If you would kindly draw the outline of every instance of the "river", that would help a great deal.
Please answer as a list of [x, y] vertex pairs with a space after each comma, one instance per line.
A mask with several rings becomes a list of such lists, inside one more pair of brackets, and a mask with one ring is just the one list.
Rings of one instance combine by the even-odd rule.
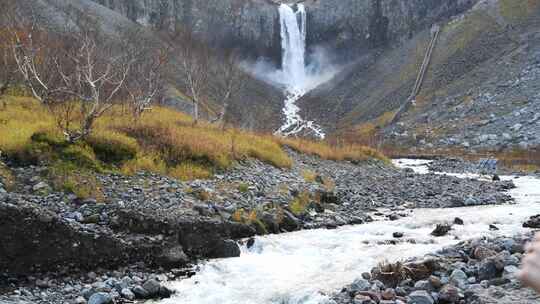
[[[243, 248], [241, 256], [237, 258], [211, 260], [200, 265], [200, 271], [191, 278], [169, 283], [170, 287], [178, 292], [173, 297], [159, 302], [161, 304], [307, 304], [323, 304], [329, 302], [326, 294], [340, 289], [383, 260], [395, 261], [423, 255], [457, 243], [462, 240], [485, 236], [510, 236], [529, 231], [521, 226], [528, 217], [540, 213], [540, 180], [532, 177], [516, 178], [504, 175], [502, 179], [513, 179], [517, 187], [509, 192], [516, 200], [516, 204], [508, 205], [471, 207], [444, 209], [415, 209], [410, 216], [396, 221], [380, 221], [359, 225], [342, 227], [334, 230], [317, 229], [284, 234], [257, 237], [255, 244], [251, 249]], [[429, 234], [437, 223], [453, 221], [455, 217], [463, 218], [465, 225], [456, 227], [445, 237], [434, 237]], [[401, 167], [409, 167], [422, 174], [427, 173], [426, 161], [406, 160], [399, 160], [394, 163]], [[404, 242], [393, 245], [389, 243], [394, 232], [403, 232], [405, 240], [414, 240], [416, 243]], [[490, 231], [489, 224], [496, 224], [500, 231]]]

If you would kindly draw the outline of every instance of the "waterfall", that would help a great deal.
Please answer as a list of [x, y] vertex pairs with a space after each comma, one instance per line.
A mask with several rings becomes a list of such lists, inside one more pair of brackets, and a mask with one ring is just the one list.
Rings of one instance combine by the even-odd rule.
[[310, 78], [307, 73], [306, 64], [306, 11], [303, 4], [296, 4], [297, 10], [296, 11], [290, 6], [282, 3], [279, 8], [281, 31], [282, 55], [282, 75], [285, 86], [286, 99], [284, 104], [283, 113], [285, 117], [283, 124], [276, 133], [284, 136], [297, 135], [302, 133], [314, 136], [323, 139], [325, 135], [321, 127], [316, 124], [312, 121], [306, 121], [300, 115], [300, 109], [295, 103], [311, 89], [310, 84]]
[[297, 12], [294, 12], [293, 8], [287, 5], [283, 4], [279, 7], [281, 29], [282, 47], [282, 67], [284, 75], [288, 78], [289, 85], [293, 87], [288, 89], [299, 88], [306, 80], [305, 54], [306, 44], [306, 13], [304, 5], [300, 4], [299, 3]]

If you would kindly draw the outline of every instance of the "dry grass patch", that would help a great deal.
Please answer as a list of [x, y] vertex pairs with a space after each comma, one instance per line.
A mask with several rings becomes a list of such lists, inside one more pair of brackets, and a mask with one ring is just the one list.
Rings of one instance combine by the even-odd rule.
[[278, 140], [282, 145], [287, 146], [301, 153], [319, 156], [321, 158], [329, 160], [341, 161], [345, 160], [350, 161], [365, 161], [371, 159], [378, 159], [388, 163], [391, 161], [378, 151], [370, 147], [358, 145], [332, 146], [323, 142], [317, 142], [300, 139], [282, 138], [278, 138]]

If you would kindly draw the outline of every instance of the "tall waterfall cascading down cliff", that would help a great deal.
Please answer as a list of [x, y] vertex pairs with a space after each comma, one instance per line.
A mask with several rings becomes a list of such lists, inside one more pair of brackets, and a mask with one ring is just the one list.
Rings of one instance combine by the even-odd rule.
[[282, 3], [279, 8], [282, 48], [282, 70], [281, 76], [285, 84], [286, 99], [284, 103], [283, 113], [285, 117], [285, 121], [276, 133], [285, 136], [296, 135], [301, 133], [306, 133], [322, 139], [326, 136], [320, 126], [311, 121], [305, 120], [300, 116], [300, 109], [295, 103], [313, 87], [306, 66], [306, 11], [303, 4], [296, 4], [298, 10], [294, 11], [293, 7]]

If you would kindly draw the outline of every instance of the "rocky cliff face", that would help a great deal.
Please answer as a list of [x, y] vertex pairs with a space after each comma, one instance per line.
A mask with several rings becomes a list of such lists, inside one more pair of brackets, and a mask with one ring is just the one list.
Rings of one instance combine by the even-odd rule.
[[187, 27], [208, 41], [220, 47], [241, 46], [248, 54], [276, 58], [280, 53], [279, 26], [279, 17], [275, 5], [263, 0], [208, 0], [204, 1], [186, 0], [92, 0], [98, 3], [108, 7], [141, 24], [152, 26], [157, 29], [173, 29], [177, 26]]
[[445, 19], [463, 12], [471, 7], [478, 0], [454, 0], [450, 1], [428, 0], [371, 0], [367, 1], [347, 0], [310, 0], [306, 3], [308, 14], [308, 44], [312, 46], [321, 44], [328, 45], [342, 55], [346, 54], [350, 58], [359, 57], [360, 51], [388, 45], [389, 43], [410, 38], [421, 30]]
[[[312, 48], [321, 45], [327, 46], [334, 51], [338, 51], [339, 55], [346, 54], [350, 57], [358, 56], [360, 51], [389, 44], [390, 42], [404, 39], [440, 20], [464, 11], [472, 6], [478, 0], [455, 0], [449, 1], [427, 0], [371, 0], [367, 1], [347, 0], [342, 1], [332, 0], [309, 0], [304, 3], [308, 13], [308, 46]], [[260, 0], [211, 0], [205, 1], [181, 0], [92, 0], [116, 11], [141, 24], [150, 25], [159, 29], [173, 29], [178, 25], [188, 27], [206, 39], [220, 46], [241, 46], [246, 52], [254, 57], [267, 57], [279, 62], [281, 50], [279, 17], [276, 3]]]

